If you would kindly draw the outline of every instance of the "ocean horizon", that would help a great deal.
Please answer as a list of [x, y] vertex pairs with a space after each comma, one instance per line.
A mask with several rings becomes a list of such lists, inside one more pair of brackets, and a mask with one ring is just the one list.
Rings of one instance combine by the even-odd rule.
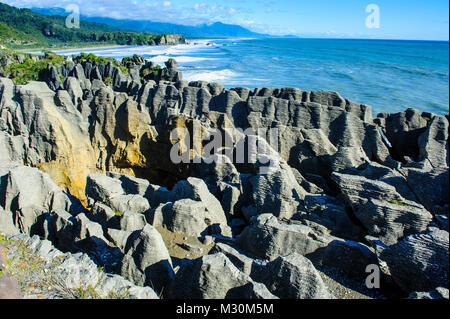
[[419, 40], [348, 39], [302, 38], [233, 38], [231, 39], [189, 39], [189, 43], [172, 46], [128, 46], [65, 50], [56, 52], [65, 55], [77, 54], [83, 52], [119, 59], [136, 54], [161, 65], [170, 58], [174, 58], [177, 62], [185, 80], [192, 81], [200, 80], [220, 83], [228, 89], [235, 87], [248, 87], [252, 89], [259, 87], [296, 87], [303, 90], [326, 90], [339, 92], [344, 98], [372, 106], [374, 118], [378, 113], [403, 111], [407, 108], [415, 108], [423, 112], [429, 112], [445, 116], [449, 111], [449, 41]]

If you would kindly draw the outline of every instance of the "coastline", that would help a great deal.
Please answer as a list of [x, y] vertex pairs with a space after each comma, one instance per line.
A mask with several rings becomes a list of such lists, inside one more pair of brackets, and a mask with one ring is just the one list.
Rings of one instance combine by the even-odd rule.
[[[27, 48], [15, 48], [11, 50], [23, 53], [30, 53], [32, 54], [41, 53], [45, 51], [48, 51], [61, 53], [69, 51], [87, 50], [104, 49], [110, 49], [124, 47], [135, 47], [133, 46], [142, 47], [152, 46], [150, 45], [132, 45], [106, 44], [101, 44], [97, 43], [89, 45], [89, 43], [84, 44], [74, 44], [74, 46], [69, 46], [71, 45], [65, 46], [47, 47]], [[184, 43], [178, 43], [176, 44], [166, 44], [152, 45], [155, 47], [159, 47], [179, 45]], [[188, 41], [195, 40], [193, 39], [185, 39]], [[209, 40], [208, 38], [203, 40]]]
[[53, 47], [44, 47], [29, 49], [16, 49], [13, 51], [24, 53], [29, 53], [34, 54], [41, 53], [45, 51], [58, 52], [64, 52], [76, 50], [86, 50], [101, 49], [105, 49], [123, 47], [127, 47], [127, 45], [119, 45], [109, 44], [101, 45], [97, 44], [92, 46], [86, 45], [82, 45], [70, 47], [57, 48]]
[[[370, 107], [330, 91], [306, 91], [296, 88], [275, 89], [266, 87], [253, 90], [243, 87], [228, 90], [220, 83], [185, 81], [175, 61], [167, 61], [165, 69], [151, 69], [143, 58], [133, 56], [121, 65], [135, 70], [134, 74], [100, 59], [87, 60], [46, 68], [41, 81], [15, 86], [11, 79], [0, 78], [0, 178], [8, 183], [0, 190], [6, 204], [0, 206], [0, 233], [28, 236], [43, 234], [47, 247], [83, 253], [84, 258], [70, 261], [74, 265], [113, 275], [117, 282], [146, 292], [139, 297], [219, 299], [228, 297], [230, 290], [246, 286], [253, 290], [236, 293], [242, 299], [261, 295], [271, 299], [370, 298], [401, 298], [416, 294], [445, 295], [443, 278], [448, 259], [448, 179], [448, 117], [408, 109], [400, 113], [387, 113], [373, 120]], [[256, 161], [243, 164], [223, 154], [216, 154], [223, 162], [209, 165], [207, 154], [198, 153], [189, 145], [186, 161], [175, 163], [172, 150], [177, 147], [169, 132], [174, 128], [184, 130], [198, 124], [203, 132], [222, 126], [225, 121], [231, 129], [271, 130], [274, 123], [283, 129], [281, 146], [260, 140], [264, 147], [253, 149], [255, 158], [269, 158], [268, 167]], [[378, 265], [378, 258], [387, 263], [392, 278], [381, 278], [378, 291], [374, 292], [359, 284], [367, 274], [367, 265]], [[141, 243], [155, 243], [153, 265], [170, 260], [162, 272], [141, 274], [130, 255], [149, 261], [148, 250], [140, 250]], [[437, 277], [431, 280], [426, 271], [416, 271], [417, 264], [437, 267]], [[242, 146], [251, 147], [243, 135], [230, 146], [235, 155]], [[310, 274], [311, 282], [299, 286], [298, 269]], [[98, 154], [104, 151], [111, 162], [98, 161]], [[12, 135], [18, 122], [25, 135]], [[103, 298], [104, 294], [91, 288], [92, 298]], [[279, 278], [279, 285], [288, 292], [275, 288], [271, 278]], [[24, 136], [38, 142], [32, 150]], [[239, 274], [240, 281], [229, 281], [230, 274]], [[198, 155], [204, 162], [191, 161], [191, 154]], [[14, 219], [17, 206], [25, 215]], [[23, 292], [28, 299], [37, 292], [28, 290]], [[258, 265], [258, 273], [252, 272], [247, 265]], [[57, 155], [57, 162], [47, 155], [49, 150]], [[276, 273], [277, 269], [288, 269], [288, 275]], [[38, 237], [34, 237], [34, 247], [41, 247]], [[82, 261], [91, 259], [97, 261], [89, 266]], [[383, 247], [382, 258], [377, 255], [378, 247]], [[13, 198], [28, 198], [16, 204]], [[373, 219], [364, 218], [363, 212], [372, 215]], [[21, 158], [31, 158], [34, 162], [26, 162]], [[152, 130], [159, 132], [149, 139]], [[407, 251], [401, 256], [398, 247]], [[194, 214], [209, 217], [197, 219]], [[56, 228], [67, 221], [67, 227]], [[438, 255], [438, 261], [427, 257]], [[205, 284], [195, 278], [205, 278]]]

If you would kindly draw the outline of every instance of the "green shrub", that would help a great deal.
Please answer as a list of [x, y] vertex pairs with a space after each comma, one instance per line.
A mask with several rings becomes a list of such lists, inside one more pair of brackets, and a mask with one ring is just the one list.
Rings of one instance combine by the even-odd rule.
[[411, 206], [401, 201], [397, 200], [391, 200], [390, 203], [400, 206], [407, 206], [405, 207]]
[[107, 77], [105, 80], [105, 84], [109, 86], [112, 86], [113, 85], [113, 81], [111, 77]]

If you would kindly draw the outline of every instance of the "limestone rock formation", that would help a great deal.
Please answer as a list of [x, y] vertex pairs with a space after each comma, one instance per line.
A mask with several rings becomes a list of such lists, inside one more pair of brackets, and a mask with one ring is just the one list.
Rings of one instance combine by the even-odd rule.
[[146, 225], [142, 230], [129, 237], [125, 250], [125, 254], [120, 265], [122, 275], [138, 285], [143, 286], [143, 285], [153, 287], [156, 291], [161, 292], [163, 287], [166, 287], [174, 277], [172, 262], [166, 247], [160, 235], [156, 229], [150, 225]]
[[318, 272], [314, 267], [310, 260], [299, 254], [294, 253], [284, 257], [279, 257], [266, 265], [252, 268], [252, 278], [265, 284], [271, 292], [281, 298], [294, 299], [330, 299], [332, 297], [327, 290]]
[[315, 253], [320, 248], [327, 246], [334, 238], [328, 234], [322, 234], [317, 232], [313, 229], [305, 225], [291, 224], [281, 221], [271, 214], [262, 214], [257, 217], [252, 219], [252, 224], [246, 228], [236, 239], [236, 244], [243, 250], [248, 252], [257, 257], [271, 260], [294, 253], [300, 254], [304, 256]]
[[[373, 120], [371, 107], [346, 99], [334, 91], [306, 91], [295, 88], [224, 88], [221, 84], [202, 81], [184, 82], [175, 60], [168, 60], [162, 69], [138, 56], [117, 61], [99, 59], [95, 61], [80, 57], [61, 65], [49, 65], [43, 73], [43, 81], [16, 85], [8, 78], [0, 78], [0, 232], [10, 235], [24, 234], [41, 236], [44, 244], [31, 243], [50, 253], [49, 242], [64, 252], [70, 252], [62, 267], [69, 269], [67, 276], [75, 280], [70, 268], [81, 270], [87, 285], [100, 280], [99, 295], [128, 289], [132, 295], [141, 298], [156, 297], [154, 291], [167, 297], [213, 298], [332, 298], [315, 267], [330, 267], [343, 272], [353, 281], [360, 282], [369, 263], [387, 267], [383, 279], [392, 280], [406, 293], [413, 293], [412, 297], [435, 296], [437, 291], [448, 288], [448, 238], [449, 188], [448, 117], [421, 112], [411, 108], [396, 114], [380, 114]], [[203, 246], [193, 255], [194, 244], [188, 240], [201, 240]], [[98, 265], [109, 274], [103, 278], [93, 272]], [[165, 36], [161, 43], [172, 43], [180, 40]], [[209, 145], [216, 138], [220, 139], [215, 148]]]
[[393, 277], [396, 282], [405, 292], [422, 291], [429, 291], [439, 287], [448, 288], [449, 284], [449, 266], [448, 262], [449, 256], [449, 234], [445, 231], [432, 229], [434, 230], [409, 236], [398, 243], [384, 250], [380, 258], [385, 260]]
[[207, 255], [184, 267], [177, 274], [170, 288], [169, 297], [179, 299], [187, 298], [202, 299], [231, 299], [239, 296], [248, 299], [275, 299], [276, 297], [270, 293], [263, 284], [255, 282], [247, 275], [234, 266], [232, 262], [222, 253]]

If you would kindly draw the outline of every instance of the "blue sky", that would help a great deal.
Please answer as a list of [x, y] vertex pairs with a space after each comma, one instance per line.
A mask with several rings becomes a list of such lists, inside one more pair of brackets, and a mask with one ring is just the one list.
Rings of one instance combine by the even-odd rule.
[[[79, 4], [82, 14], [92, 16], [106, 16], [116, 18], [138, 19], [194, 25], [202, 23], [211, 23], [217, 21], [241, 25], [254, 31], [278, 35], [289, 34], [307, 37], [371, 38], [441, 40], [449, 40], [449, 2], [445, 0], [311, 0], [306, 1], [302, 0], [0, 0], [5, 3], [20, 7], [65, 7], [71, 4]], [[366, 7], [370, 4], [378, 5], [380, 22], [379, 28], [366, 28], [366, 18], [371, 14], [366, 12]]]

